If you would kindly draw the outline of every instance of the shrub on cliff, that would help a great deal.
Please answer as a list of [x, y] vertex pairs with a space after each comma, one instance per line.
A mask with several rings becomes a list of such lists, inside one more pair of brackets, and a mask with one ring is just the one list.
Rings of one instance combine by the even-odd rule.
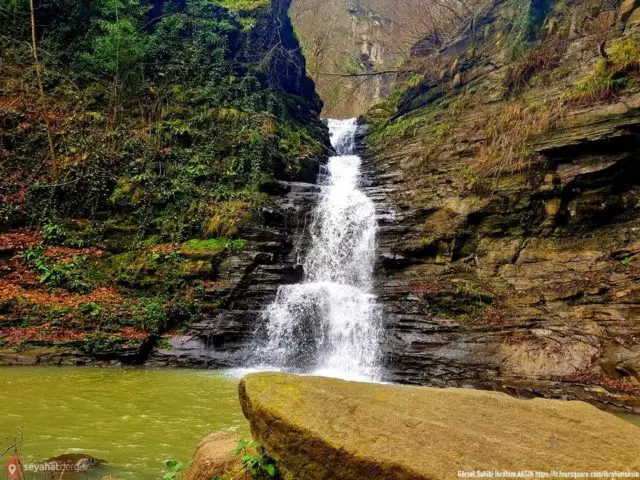
[[[30, 39], [28, 2], [24, 0], [2, 10], [1, 60], [8, 74], [2, 79], [0, 110], [0, 152], [3, 192], [2, 215], [12, 223], [62, 219], [70, 216], [94, 218], [124, 214], [143, 232], [156, 232], [174, 240], [205, 229], [215, 205], [242, 197], [255, 206], [262, 198], [251, 192], [275, 175], [296, 175], [301, 159], [317, 156], [323, 149], [321, 142], [292, 113], [293, 104], [319, 107], [316, 98], [292, 98], [269, 66], [278, 57], [268, 50], [269, 38], [261, 38], [251, 25], [273, 22], [273, 12], [249, 9], [264, 6], [265, 2], [193, 0], [184, 2], [101, 0], [80, 6], [66, 0], [42, 0], [37, 3], [35, 24], [42, 61], [47, 111], [38, 105], [34, 63], [25, 44]], [[54, 172], [50, 167], [45, 118], [49, 123], [58, 164]], [[255, 62], [262, 49], [264, 63]], [[256, 22], [248, 24], [244, 19], [253, 15]], [[292, 63], [300, 52], [290, 51]]]
[[624, 38], [611, 46], [608, 50], [603, 53], [607, 56], [599, 61], [592, 72], [573, 86], [565, 96], [566, 100], [571, 103], [592, 103], [598, 101], [608, 101], [616, 98], [621, 91], [629, 87], [640, 84], [640, 40], [636, 37], [629, 36]]

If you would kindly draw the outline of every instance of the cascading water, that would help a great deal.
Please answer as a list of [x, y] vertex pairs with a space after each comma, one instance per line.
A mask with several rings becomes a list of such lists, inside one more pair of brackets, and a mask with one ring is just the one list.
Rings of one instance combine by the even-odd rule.
[[373, 274], [377, 225], [374, 204], [359, 188], [361, 159], [354, 155], [357, 121], [353, 120], [328, 120], [332, 144], [338, 155], [330, 158], [327, 166], [322, 169], [319, 182], [323, 191], [311, 225], [311, 245], [304, 264], [305, 276], [302, 283], [280, 286], [275, 300], [263, 313], [264, 342], [257, 352], [258, 362], [265, 366], [352, 379], [379, 379], [381, 327], [379, 309], [373, 292]]

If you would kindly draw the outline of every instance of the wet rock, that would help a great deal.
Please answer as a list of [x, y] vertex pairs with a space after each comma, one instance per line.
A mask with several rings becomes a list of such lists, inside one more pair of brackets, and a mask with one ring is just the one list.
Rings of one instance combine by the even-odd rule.
[[218, 267], [215, 278], [205, 293], [209, 307], [205, 308], [200, 322], [191, 325], [186, 333], [170, 337], [167, 342], [161, 342], [152, 353], [147, 364], [151, 366], [174, 366], [196, 368], [221, 368], [245, 366], [254, 338], [254, 334], [260, 324], [263, 309], [274, 300], [280, 285], [293, 284], [301, 280], [303, 273], [302, 266], [307, 245], [312, 213], [320, 191], [318, 185], [302, 182], [277, 182], [280, 188], [273, 187], [272, 203], [256, 220], [255, 224], [242, 233], [242, 237], [249, 240], [240, 254], [228, 257]]
[[500, 393], [463, 389], [441, 389], [356, 383], [317, 377], [299, 377], [283, 374], [249, 374], [239, 386], [242, 408], [251, 425], [252, 432], [275, 460], [284, 478], [359, 480], [366, 478], [428, 480], [457, 478], [459, 471], [483, 470], [538, 471], [633, 471], [640, 468], [640, 435], [637, 427], [585, 403], [535, 399], [519, 400]]

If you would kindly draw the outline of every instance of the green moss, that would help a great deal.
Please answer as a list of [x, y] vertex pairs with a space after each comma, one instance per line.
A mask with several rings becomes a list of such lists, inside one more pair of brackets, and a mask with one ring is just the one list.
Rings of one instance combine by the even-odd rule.
[[600, 60], [591, 73], [579, 81], [564, 95], [565, 99], [571, 102], [585, 102], [589, 103], [613, 98], [619, 93], [633, 85], [640, 85], [639, 73], [640, 69], [640, 41], [637, 37], [629, 36], [610, 46], [608, 50], [609, 58]]
[[233, 240], [226, 238], [216, 238], [212, 239], [193, 239], [183, 243], [180, 249], [180, 253], [188, 257], [201, 258], [206, 258], [216, 256], [224, 252], [237, 252], [243, 249], [246, 244], [246, 240]]
[[212, 0], [215, 2], [230, 10], [237, 11], [250, 11], [269, 6], [271, 5], [271, 0]]
[[101, 355], [112, 354], [117, 351], [128, 350], [138, 351], [144, 341], [137, 339], [130, 339], [124, 338], [118, 335], [111, 335], [99, 333], [88, 334], [83, 340], [76, 343], [75, 346], [78, 350], [86, 354], [93, 355]]
[[92, 266], [94, 271], [101, 272], [111, 282], [125, 288], [158, 293], [175, 292], [186, 285], [186, 281], [182, 274], [182, 265], [185, 261], [178, 253], [165, 253], [150, 251], [139, 251], [135, 250], [118, 254], [108, 255], [95, 259]]
[[423, 153], [426, 159], [438, 148], [439, 148], [450, 133], [457, 116], [467, 101], [467, 95], [450, 95], [431, 102], [426, 106], [391, 121], [383, 112], [374, 112], [374, 116], [380, 115], [373, 124], [368, 135], [370, 144], [375, 148], [379, 148], [390, 142], [394, 142], [401, 139], [409, 139], [428, 136], [430, 140]]
[[169, 326], [169, 317], [164, 305], [159, 299], [142, 299], [134, 309], [132, 316], [132, 321], [135, 326], [145, 331], [156, 332], [164, 331]]
[[610, 61], [612, 64], [612, 68], [617, 70], [626, 69], [632, 66], [636, 66], [640, 60], [640, 41], [637, 37], [631, 36], [627, 36], [621, 41], [611, 46], [609, 50]]

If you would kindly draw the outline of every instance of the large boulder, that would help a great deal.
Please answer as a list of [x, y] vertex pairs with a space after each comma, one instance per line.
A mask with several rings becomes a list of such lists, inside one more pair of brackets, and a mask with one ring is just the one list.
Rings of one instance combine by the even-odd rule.
[[517, 399], [501, 393], [466, 389], [446, 389], [358, 383], [318, 377], [303, 377], [277, 373], [260, 373], [246, 376], [239, 385], [241, 404], [256, 440], [260, 441], [275, 460], [284, 479], [326, 480], [401, 479], [453, 479], [472, 471], [622, 471], [640, 471], [640, 428], [583, 402], [534, 399], [528, 400]]

